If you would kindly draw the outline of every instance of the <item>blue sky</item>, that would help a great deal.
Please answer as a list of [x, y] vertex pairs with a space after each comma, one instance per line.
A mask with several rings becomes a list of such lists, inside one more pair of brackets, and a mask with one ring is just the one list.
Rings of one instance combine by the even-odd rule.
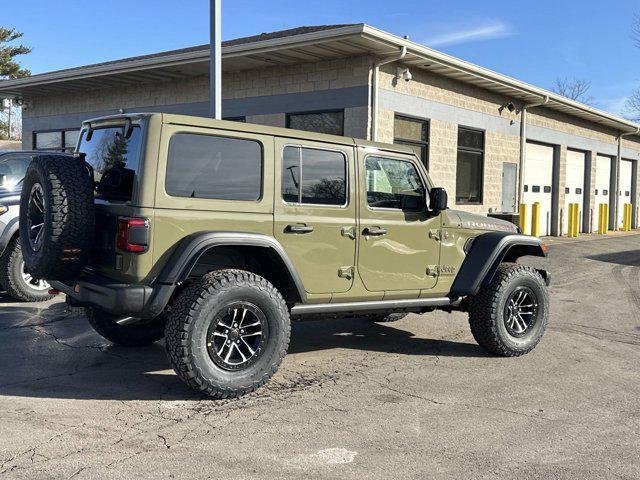
[[[530, 0], [490, 1], [466, 0], [448, 1], [408, 0], [399, 1], [353, 0], [294, 1], [290, 0], [223, 0], [223, 38], [227, 39], [304, 25], [364, 22], [399, 35], [409, 35], [411, 39], [453, 55], [545, 88], [550, 88], [557, 77], [577, 77], [591, 82], [591, 94], [596, 100], [596, 106], [617, 114], [621, 112], [626, 97], [634, 87], [640, 87], [640, 48], [634, 47], [630, 27], [634, 13], [640, 14], [640, 3], [636, 0], [617, 0], [610, 2], [599, 0]], [[0, 0], [0, 11], [7, 11], [1, 4], [11, 2], [11, 15], [3, 15], [0, 25], [24, 31], [24, 43], [32, 47], [34, 52], [23, 58], [23, 64], [35, 73], [206, 43], [208, 39], [208, 0], [101, 0], [22, 0], [18, 3]]]

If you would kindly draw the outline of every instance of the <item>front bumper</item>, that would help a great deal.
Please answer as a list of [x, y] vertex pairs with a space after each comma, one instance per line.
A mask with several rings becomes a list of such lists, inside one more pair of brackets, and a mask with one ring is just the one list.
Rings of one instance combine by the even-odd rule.
[[143, 318], [153, 318], [162, 313], [176, 287], [174, 285], [160, 284], [147, 285], [143, 284], [123, 284], [93, 272], [86, 271], [80, 277], [70, 284], [58, 281], [50, 281], [51, 287], [66, 294], [76, 305], [94, 307], [117, 316], [127, 316]]

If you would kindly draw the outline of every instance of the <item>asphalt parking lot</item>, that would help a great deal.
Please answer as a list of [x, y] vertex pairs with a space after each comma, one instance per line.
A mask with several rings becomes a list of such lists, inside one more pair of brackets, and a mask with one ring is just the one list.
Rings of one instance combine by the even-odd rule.
[[473, 342], [464, 314], [413, 315], [397, 323], [382, 325], [360, 320], [334, 320], [294, 324], [290, 352], [280, 370], [268, 386], [247, 397], [231, 401], [212, 401], [194, 396], [169, 369], [162, 345], [136, 350], [114, 347], [92, 332], [83, 317], [66, 312], [63, 303], [19, 304], [0, 298], [0, 478], [214, 478], [218, 479], [285, 478], [449, 478], [453, 479], [498, 478], [640, 478], [640, 235], [553, 244], [547, 266], [552, 272], [552, 313], [548, 332], [536, 350], [519, 360], [488, 356]]

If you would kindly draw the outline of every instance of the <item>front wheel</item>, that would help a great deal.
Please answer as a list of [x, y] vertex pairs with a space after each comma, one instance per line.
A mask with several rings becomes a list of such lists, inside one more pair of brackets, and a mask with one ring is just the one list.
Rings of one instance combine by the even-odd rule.
[[545, 331], [548, 322], [549, 308], [549, 298], [546, 285], [541, 275], [534, 269], [527, 266], [509, 263], [500, 265], [492, 281], [482, 287], [477, 295], [469, 300], [469, 320], [472, 334], [480, 346], [495, 354], [503, 356], [518, 356], [528, 353], [539, 343]]
[[0, 260], [0, 282], [4, 287], [9, 295], [16, 300], [27, 302], [38, 302], [51, 300], [54, 296], [48, 293], [50, 287], [48, 283], [43, 280], [36, 279], [26, 271], [19, 238], [14, 238], [7, 246], [5, 251]]
[[177, 375], [191, 388], [214, 398], [229, 398], [244, 395], [260, 387], [276, 372], [286, 353], [290, 337], [290, 318], [286, 303], [276, 288], [264, 278], [250, 272], [238, 270], [221, 270], [206, 274], [186, 287], [175, 300], [168, 318], [165, 342], [168, 356]]

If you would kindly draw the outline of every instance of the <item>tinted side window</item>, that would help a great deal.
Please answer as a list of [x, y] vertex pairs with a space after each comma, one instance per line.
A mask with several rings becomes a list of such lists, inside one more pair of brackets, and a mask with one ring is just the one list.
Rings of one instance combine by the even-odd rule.
[[346, 156], [339, 152], [297, 147], [285, 147], [283, 154], [282, 193], [283, 200], [290, 203], [325, 205], [345, 205], [347, 196], [346, 181]]
[[172, 196], [211, 199], [254, 201], [258, 200], [262, 193], [262, 147], [257, 141], [195, 134], [176, 134], [170, 139], [165, 186], [167, 193]]

